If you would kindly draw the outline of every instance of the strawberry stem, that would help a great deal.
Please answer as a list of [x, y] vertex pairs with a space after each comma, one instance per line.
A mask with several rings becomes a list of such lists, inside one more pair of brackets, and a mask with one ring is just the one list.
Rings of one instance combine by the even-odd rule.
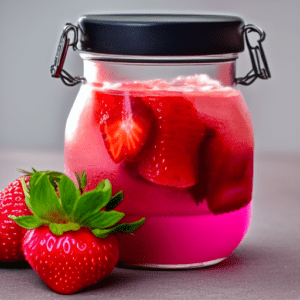
[[79, 190], [81, 195], [84, 193], [84, 190], [87, 184], [87, 178], [86, 173], [84, 170], [81, 175], [81, 176], [76, 172], [75, 171], [75, 176], [77, 181]]

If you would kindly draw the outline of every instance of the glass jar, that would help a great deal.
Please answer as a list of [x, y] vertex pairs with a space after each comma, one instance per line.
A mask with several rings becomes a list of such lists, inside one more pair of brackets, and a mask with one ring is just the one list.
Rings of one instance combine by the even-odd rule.
[[[245, 236], [250, 224], [253, 175], [253, 129], [249, 111], [241, 93], [237, 88], [237, 83], [250, 84], [257, 78], [267, 79], [270, 75], [261, 45], [264, 35], [263, 31], [252, 25], [244, 26], [243, 20], [237, 17], [194, 15], [87, 15], [79, 19], [77, 27], [68, 23], [62, 36], [52, 75], [60, 78], [68, 85], [82, 84], [67, 121], [65, 133], [65, 172], [75, 180], [75, 172], [80, 173], [85, 170], [88, 178], [88, 190], [94, 188], [102, 179], [110, 179], [114, 194], [123, 189], [124, 199], [117, 208], [127, 215], [121, 222], [131, 222], [146, 216], [146, 222], [133, 234], [120, 234], [120, 265], [161, 268], [189, 268], [213, 265], [228, 257]], [[69, 45], [79, 50], [84, 62], [84, 76], [74, 78], [61, 68]], [[244, 50], [244, 34], [254, 69], [244, 78], [236, 78], [235, 70], [238, 53]], [[250, 46], [247, 33], [257, 31], [261, 38], [256, 46]], [[68, 37], [73, 30], [73, 43]], [[256, 64], [253, 58], [260, 59], [262, 63]]]

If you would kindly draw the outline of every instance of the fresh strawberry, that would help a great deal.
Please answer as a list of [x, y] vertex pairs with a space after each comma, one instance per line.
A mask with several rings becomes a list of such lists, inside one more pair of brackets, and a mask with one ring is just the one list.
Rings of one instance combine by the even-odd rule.
[[72, 294], [88, 286], [93, 285], [111, 273], [117, 263], [119, 255], [119, 248], [117, 238], [112, 234], [116, 232], [129, 233], [135, 230], [145, 222], [145, 218], [132, 223], [117, 223], [124, 217], [123, 213], [113, 210], [122, 200], [123, 196], [122, 191], [112, 197], [112, 188], [109, 180], [102, 180], [95, 189], [88, 192], [84, 192], [87, 182], [85, 174], [80, 177], [76, 174], [78, 182], [78, 189], [70, 178], [61, 173], [58, 183], [58, 195], [45, 172], [37, 172], [32, 175], [30, 181], [30, 190], [24, 191], [27, 196], [27, 205], [34, 214], [29, 216], [8, 216], [19, 225], [29, 230], [24, 237], [23, 249], [26, 260], [51, 289], [58, 293], [65, 294]]
[[[25, 196], [23, 191], [21, 182], [19, 178], [8, 185], [5, 189], [0, 192], [0, 262], [16, 262], [25, 260], [21, 247], [22, 243], [21, 242], [24, 235], [26, 233], [26, 229], [20, 227], [12, 220], [7, 216], [13, 214], [17, 216], [24, 215], [32, 215], [25, 202]], [[28, 176], [23, 177], [26, 184], [28, 184], [30, 177]]]
[[192, 102], [185, 98], [180, 96], [173, 96], [168, 92], [169, 96], [149, 97], [145, 100], [152, 109], [156, 117], [156, 129], [153, 135], [154, 140], [153, 144], [144, 151], [143, 158], [139, 163], [139, 173], [146, 179], [157, 184], [182, 188], [193, 186], [198, 182], [199, 171], [199, 151], [202, 140], [205, 136], [206, 128], [198, 117], [196, 111]]
[[55, 291], [62, 294], [70, 294], [89, 286], [95, 284], [112, 272], [118, 261], [119, 255], [119, 245], [115, 235], [110, 235], [105, 238], [97, 238], [89, 229], [83, 228], [76, 231], [69, 231], [60, 236], [56, 236], [50, 231], [48, 226], [44, 226], [28, 231], [24, 239], [23, 248], [26, 259], [31, 266], [50, 288]]
[[113, 95], [97, 92], [97, 104], [100, 109], [98, 115], [99, 115], [100, 129], [108, 152], [115, 163], [119, 163], [124, 160], [131, 161], [135, 160], [147, 141], [153, 119], [151, 110], [145, 105], [141, 98], [130, 96], [128, 92], [123, 95], [117, 94]]
[[[32, 213], [26, 204], [26, 201], [22, 185], [22, 182], [28, 186], [31, 175], [37, 172], [33, 167], [33, 172], [31, 172], [20, 170], [19, 171], [28, 175], [22, 177], [9, 184], [5, 189], [0, 192], [0, 246], [1, 244], [0, 253], [0, 262], [17, 262], [25, 260], [21, 246], [22, 239], [27, 230], [19, 226], [7, 216], [12, 214], [16, 216], [27, 215], [32, 215]], [[55, 181], [59, 178], [57, 176], [62, 173], [57, 172], [45, 171], [52, 185], [56, 187]]]

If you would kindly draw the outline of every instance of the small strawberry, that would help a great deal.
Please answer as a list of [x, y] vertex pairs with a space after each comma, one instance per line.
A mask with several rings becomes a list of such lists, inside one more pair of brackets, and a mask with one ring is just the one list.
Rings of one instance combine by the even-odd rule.
[[125, 160], [130, 161], [134, 161], [146, 143], [148, 138], [152, 123], [152, 112], [144, 103], [141, 98], [129, 96], [128, 92], [124, 95], [104, 95], [98, 92], [98, 104], [101, 108], [99, 113], [100, 127], [105, 145], [111, 157], [115, 163], [119, 163]]
[[128, 233], [133, 231], [144, 223], [145, 217], [133, 223], [117, 223], [124, 217], [123, 213], [113, 210], [122, 200], [122, 191], [112, 197], [112, 188], [109, 180], [102, 180], [94, 190], [87, 192], [83, 192], [87, 181], [84, 173], [81, 177], [77, 176], [79, 188], [77, 189], [73, 181], [63, 173], [58, 183], [59, 197], [46, 174], [38, 171], [30, 177], [30, 191], [25, 191], [27, 205], [34, 214], [29, 216], [9, 216], [17, 223], [24, 228], [29, 229], [24, 238], [23, 247], [25, 258], [37, 273], [51, 289], [60, 294], [72, 294], [88, 286], [95, 284], [112, 272], [119, 258], [119, 247], [117, 239], [113, 233], [117, 232]]
[[[9, 184], [5, 189], [0, 192], [0, 262], [17, 262], [25, 260], [21, 246], [22, 245], [21, 241], [23, 237], [26, 232], [26, 229], [20, 227], [12, 220], [7, 216], [13, 214], [17, 216], [24, 215], [32, 215], [25, 202], [25, 198], [20, 178], [19, 178]], [[28, 184], [30, 177], [28, 176], [23, 177], [25, 184]]]
[[[0, 262], [17, 262], [24, 261], [25, 259], [23, 252], [21, 248], [22, 244], [21, 242], [23, 237], [27, 230], [19, 226], [7, 216], [12, 214], [16, 216], [27, 215], [32, 215], [32, 212], [28, 208], [25, 202], [25, 195], [22, 186], [22, 182], [28, 186], [31, 175], [37, 172], [34, 168], [32, 173], [22, 170], [18, 170], [28, 175], [17, 179], [8, 185], [5, 189], [0, 192]], [[54, 172], [46, 171], [53, 186], [55, 186], [55, 180], [58, 179], [59, 172]]]

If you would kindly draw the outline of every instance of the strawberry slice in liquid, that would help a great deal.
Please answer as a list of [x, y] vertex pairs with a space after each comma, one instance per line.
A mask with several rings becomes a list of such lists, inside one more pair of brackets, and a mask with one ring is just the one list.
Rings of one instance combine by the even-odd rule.
[[233, 146], [228, 145], [228, 143], [221, 134], [216, 133], [216, 135], [209, 143], [207, 149], [206, 157], [208, 165], [207, 170], [208, 168], [207, 197], [208, 205], [211, 211], [216, 214], [233, 211], [245, 206], [251, 201], [252, 193], [253, 163], [253, 151], [250, 149], [238, 150]]
[[125, 160], [130, 161], [134, 161], [146, 143], [152, 124], [152, 113], [149, 109], [139, 97], [130, 97], [127, 91], [124, 95], [120, 95], [98, 94], [98, 97], [101, 97], [100, 125], [100, 129], [108, 152], [115, 163], [119, 163]]
[[160, 92], [158, 96], [149, 97], [143, 100], [152, 108], [156, 118], [156, 126], [153, 135], [154, 142], [144, 151], [143, 158], [139, 163], [139, 171], [142, 177], [154, 183], [162, 185], [183, 188], [192, 186], [196, 184], [198, 180], [199, 174], [198, 163], [199, 165], [199, 157], [198, 153], [201, 142], [205, 135], [206, 128], [197, 116], [197, 112], [194, 107], [193, 103], [176, 93], [173, 97], [169, 92]]
[[245, 206], [251, 201], [252, 193], [253, 171], [253, 134], [251, 120], [249, 112], [246, 107], [244, 100], [238, 91], [231, 89], [225, 89], [209, 93], [205, 93], [195, 98], [195, 103], [200, 117], [208, 128], [210, 136], [207, 142], [204, 157], [205, 168], [207, 171], [207, 192], [206, 197], [209, 208], [215, 214], [223, 213], [235, 210]]
[[[148, 181], [162, 186], [182, 188], [188, 188], [197, 204], [206, 199], [210, 210], [215, 214], [219, 214], [235, 210], [245, 206], [251, 201], [253, 176], [253, 133], [250, 115], [245, 103], [239, 91], [229, 87], [223, 87], [216, 81], [202, 75], [198, 76], [181, 77], [170, 83], [158, 81], [125, 83], [112, 93], [107, 90], [103, 93], [99, 93], [98, 100], [99, 114], [97, 115], [106, 148], [115, 163], [119, 163], [123, 161], [137, 161], [139, 174]], [[190, 91], [180, 92], [169, 89], [172, 85], [180, 90], [191, 87]]]

